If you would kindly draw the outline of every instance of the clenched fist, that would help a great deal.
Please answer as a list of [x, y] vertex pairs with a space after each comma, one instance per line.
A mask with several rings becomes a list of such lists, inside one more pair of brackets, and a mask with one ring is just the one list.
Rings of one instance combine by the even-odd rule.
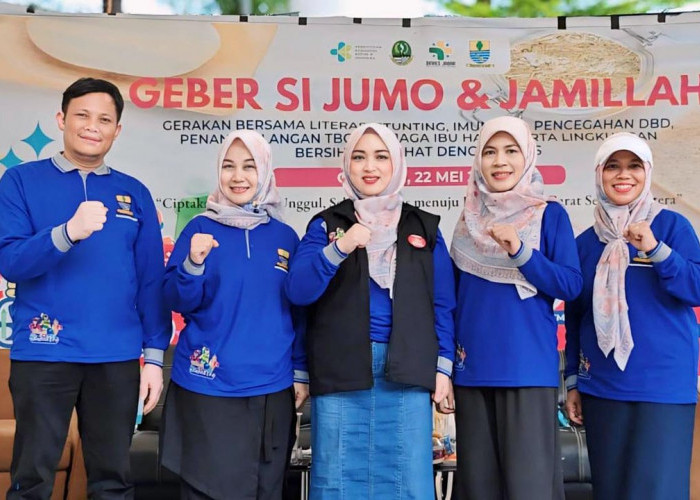
[[66, 231], [71, 241], [75, 242], [88, 238], [93, 232], [102, 230], [106, 221], [106, 216], [108, 209], [99, 201], [84, 201], [79, 206], [71, 219], [67, 222]]
[[510, 224], [495, 224], [488, 229], [489, 235], [510, 255], [514, 255], [519, 251], [522, 244], [514, 226]]
[[644, 252], [649, 252], [655, 248], [658, 244], [658, 243], [652, 231], [648, 222], [643, 221], [641, 222], [630, 224], [624, 231], [623, 236], [638, 250]]
[[213, 248], [218, 247], [218, 243], [211, 234], [195, 233], [191, 238], [189, 258], [193, 262], [198, 265], [202, 264]]
[[358, 223], [355, 223], [346, 231], [343, 236], [335, 241], [339, 250], [346, 254], [353, 252], [357, 247], [362, 248], [366, 246], [370, 239], [371, 235], [371, 231], [366, 227]]

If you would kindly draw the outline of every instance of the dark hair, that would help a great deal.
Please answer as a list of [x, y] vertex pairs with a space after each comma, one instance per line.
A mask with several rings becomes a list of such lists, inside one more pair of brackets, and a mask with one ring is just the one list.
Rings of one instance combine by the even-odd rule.
[[111, 96], [115, 105], [118, 123], [120, 121], [124, 105], [124, 100], [118, 88], [112, 83], [105, 80], [85, 77], [77, 80], [70, 85], [63, 93], [62, 106], [61, 105], [64, 115], [67, 111], [68, 105], [72, 99], [77, 98], [90, 93], [105, 93]]

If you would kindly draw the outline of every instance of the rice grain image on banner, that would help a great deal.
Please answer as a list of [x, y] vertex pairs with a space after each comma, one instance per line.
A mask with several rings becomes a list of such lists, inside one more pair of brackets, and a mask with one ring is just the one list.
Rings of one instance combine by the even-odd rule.
[[[615, 99], [625, 96], [627, 89], [627, 78], [634, 78], [636, 93], [642, 93], [653, 75], [653, 56], [636, 39], [624, 32], [617, 34], [623, 41], [589, 32], [566, 31], [529, 36], [511, 45], [511, 69], [501, 77], [496, 77], [497, 84], [504, 88], [508, 88], [508, 80], [515, 80], [519, 93], [525, 92], [531, 81], [536, 80], [541, 83], [550, 102], [554, 94], [555, 80], [561, 80], [569, 91], [577, 80], [587, 81], [588, 107], [577, 96], [572, 107], [563, 106], [544, 110], [559, 113], [601, 113], [601, 107], [590, 107], [591, 94], [590, 81], [598, 80], [598, 95], [602, 98], [605, 78], [610, 81], [611, 97]], [[613, 112], [625, 109], [623, 107], [611, 108], [606, 111]]]

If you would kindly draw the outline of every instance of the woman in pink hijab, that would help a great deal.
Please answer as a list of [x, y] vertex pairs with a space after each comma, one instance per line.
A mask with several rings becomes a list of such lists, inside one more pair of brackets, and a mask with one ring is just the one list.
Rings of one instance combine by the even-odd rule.
[[625, 500], [638, 499], [653, 500], [689, 498], [689, 478], [695, 407], [697, 397], [698, 325], [692, 306], [700, 306], [700, 245], [694, 229], [683, 216], [657, 203], [651, 193], [652, 153], [647, 143], [633, 134], [619, 133], [611, 136], [602, 143], [595, 157], [597, 205], [594, 210], [595, 224], [576, 239], [584, 280], [583, 292], [577, 300], [566, 305], [567, 353], [567, 413], [573, 422], [586, 425], [594, 495], [596, 499]]
[[456, 410], [459, 498], [467, 500], [533, 499], [544, 500], [564, 499], [556, 419], [559, 356], [557, 350], [557, 323], [553, 313], [554, 298], [572, 300], [579, 294], [582, 282], [571, 223], [563, 206], [547, 200], [541, 176], [536, 167], [537, 149], [527, 123], [516, 117], [500, 117], [488, 121], [482, 126], [465, 199], [465, 207], [454, 231], [451, 254], [458, 269], [456, 323], [457, 354], [454, 376]]
[[183, 314], [186, 323], [175, 350], [170, 384], [166, 398], [161, 436], [162, 465], [180, 476], [182, 499], [233, 499], [281, 500], [285, 475], [289, 463], [295, 408], [300, 406], [308, 394], [308, 378], [299, 325], [294, 323], [293, 310], [283, 291], [284, 282], [299, 241], [293, 229], [280, 220], [280, 199], [275, 186], [269, 143], [256, 131], [238, 130], [229, 134], [222, 145], [217, 162], [217, 187], [208, 198], [206, 212], [190, 221], [179, 236], [167, 266], [162, 290], [170, 308]]
[[293, 262], [286, 286], [291, 302], [308, 306], [307, 346], [312, 400], [312, 461], [310, 499], [433, 499], [431, 393], [434, 401], [451, 407], [447, 400], [454, 353], [453, 319], [454, 283], [449, 253], [438, 229], [439, 218], [403, 202], [402, 190], [407, 176], [403, 150], [394, 133], [383, 125], [372, 123], [356, 128], [349, 136], [343, 156], [343, 185], [349, 198], [313, 216]]

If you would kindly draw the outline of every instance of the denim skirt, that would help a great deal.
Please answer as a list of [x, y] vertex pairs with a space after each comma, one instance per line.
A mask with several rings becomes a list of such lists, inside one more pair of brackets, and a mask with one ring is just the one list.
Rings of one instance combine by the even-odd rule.
[[388, 344], [372, 342], [373, 373], [374, 383], [372, 389], [328, 394], [312, 397], [312, 458], [310, 496], [311, 500], [405, 499], [430, 500], [434, 498], [432, 463], [432, 409], [429, 391], [424, 388], [390, 382], [385, 379], [385, 366]]

